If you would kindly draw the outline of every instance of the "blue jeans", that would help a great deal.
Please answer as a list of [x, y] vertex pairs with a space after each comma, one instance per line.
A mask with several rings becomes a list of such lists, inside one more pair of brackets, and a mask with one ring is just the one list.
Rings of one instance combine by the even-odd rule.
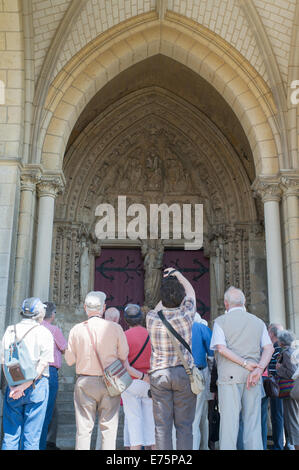
[[50, 366], [49, 369], [50, 376], [49, 379], [49, 394], [46, 412], [44, 423], [41, 436], [40, 443], [40, 450], [44, 450], [46, 449], [48, 429], [50, 425], [52, 418], [55, 404], [58, 390], [58, 370], [55, 366]]
[[243, 441], [243, 426], [242, 413], [240, 413], [239, 422], [239, 430], [237, 440], [237, 450], [244, 450]]
[[267, 426], [268, 406], [268, 397], [266, 396], [262, 398], [261, 409], [262, 431], [262, 435], [263, 445], [264, 450], [267, 450]]
[[273, 445], [273, 450], [283, 450], [284, 446], [284, 429], [283, 406], [283, 399], [279, 398], [270, 398], [271, 419], [272, 425], [272, 434], [274, 446]]
[[39, 443], [46, 411], [49, 389], [49, 383], [48, 378], [44, 377], [37, 381], [34, 388], [31, 386], [24, 391], [25, 395], [17, 400], [9, 398], [10, 388], [6, 387], [3, 412], [3, 428], [4, 434], [2, 446], [2, 450], [32, 450], [39, 450]]

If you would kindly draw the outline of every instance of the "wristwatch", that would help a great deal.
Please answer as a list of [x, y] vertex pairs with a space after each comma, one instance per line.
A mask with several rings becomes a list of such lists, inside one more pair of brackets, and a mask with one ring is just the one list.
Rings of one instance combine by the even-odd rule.
[[243, 368], [246, 368], [247, 364], [247, 362], [245, 359], [242, 365]]

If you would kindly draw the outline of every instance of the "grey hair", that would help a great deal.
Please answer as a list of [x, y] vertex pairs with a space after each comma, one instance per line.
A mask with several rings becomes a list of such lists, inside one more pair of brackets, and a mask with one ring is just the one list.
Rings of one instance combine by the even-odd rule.
[[282, 325], [277, 323], [271, 323], [268, 328], [268, 331], [272, 333], [274, 337], [276, 337], [278, 336], [278, 332], [284, 329]]
[[116, 322], [119, 322], [120, 317], [120, 313], [119, 310], [114, 307], [111, 307], [107, 309], [105, 313], [105, 319], [108, 320]]
[[291, 346], [291, 345], [296, 339], [296, 337], [294, 333], [290, 330], [281, 330], [283, 331], [278, 331], [277, 336], [279, 342], [287, 346]]
[[230, 286], [226, 291], [224, 295], [224, 300], [228, 303], [230, 307], [239, 306], [244, 306], [246, 301], [245, 295], [244, 294], [241, 289], [239, 289], [233, 286]]
[[32, 320], [38, 321], [43, 320], [45, 316], [45, 312], [41, 312], [39, 313], [35, 316], [31, 317]]

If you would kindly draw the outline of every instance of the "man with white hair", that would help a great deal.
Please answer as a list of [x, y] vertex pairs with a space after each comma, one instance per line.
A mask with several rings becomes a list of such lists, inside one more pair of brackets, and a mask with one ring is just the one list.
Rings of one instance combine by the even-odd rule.
[[[7, 328], [2, 341], [1, 361], [4, 365], [4, 372], [9, 383], [19, 383], [15, 386], [8, 385], [5, 393], [3, 415], [3, 427], [4, 435], [2, 445], [2, 450], [39, 450], [40, 439], [47, 406], [49, 390], [49, 365], [54, 359], [54, 344], [52, 334], [41, 324], [45, 315], [45, 306], [39, 298], [32, 297], [24, 300], [21, 313], [22, 320], [18, 323]], [[23, 377], [18, 377], [22, 380], [14, 380], [6, 366], [11, 357], [16, 359], [16, 350], [15, 341], [22, 345], [22, 358], [19, 358], [19, 364]], [[25, 360], [27, 365], [32, 364], [30, 368], [23, 367]]]
[[[111, 307], [105, 310], [105, 319], [112, 322], [119, 323], [120, 317], [120, 313], [118, 309], [114, 307]], [[100, 450], [101, 448], [101, 435], [100, 424], [98, 424], [97, 437], [96, 441], [95, 450]]]
[[118, 323], [119, 323], [120, 315], [120, 313], [118, 309], [114, 307], [109, 307], [105, 312], [105, 319], [111, 321]]
[[240, 413], [242, 414], [243, 428], [243, 440], [244, 450], [263, 450], [261, 427], [261, 406], [262, 390], [261, 377], [270, 360], [274, 350], [264, 322], [255, 316], [247, 312], [245, 308], [245, 297], [242, 291], [234, 287], [230, 287], [224, 294], [224, 304], [227, 312], [215, 320], [211, 342], [210, 349], [215, 351], [218, 375], [218, 394], [220, 413], [220, 450], [236, 450], [239, 427]]
[[103, 371], [90, 339], [89, 330], [93, 338], [96, 349], [101, 359], [104, 369], [117, 359], [125, 362], [128, 356], [129, 349], [126, 337], [120, 325], [112, 321], [108, 321], [103, 318], [106, 296], [103, 292], [90, 292], [85, 299], [84, 308], [88, 318], [87, 322], [79, 323], [71, 329], [68, 340], [68, 347], [65, 353], [65, 359], [68, 365], [76, 364], [77, 379], [74, 394], [74, 400], [76, 419], [76, 450], [89, 450], [92, 432], [95, 424], [96, 413], [98, 412], [99, 424], [102, 435], [102, 450], [114, 450], [116, 446], [120, 400], [119, 396], [111, 397], [108, 393], [103, 377]]

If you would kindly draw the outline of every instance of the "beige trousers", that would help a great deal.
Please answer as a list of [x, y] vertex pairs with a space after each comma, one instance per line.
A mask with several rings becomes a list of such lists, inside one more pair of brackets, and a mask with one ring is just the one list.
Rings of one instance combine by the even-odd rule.
[[102, 450], [115, 450], [118, 426], [118, 422], [120, 401], [120, 397], [110, 397], [102, 377], [86, 376], [79, 376], [76, 383], [74, 393], [74, 401], [77, 431], [76, 434], [76, 450], [90, 450], [91, 437], [95, 422], [96, 416], [98, 412], [99, 425], [102, 436]]
[[261, 430], [261, 409], [262, 387], [261, 382], [247, 391], [246, 384], [218, 384], [218, 394], [220, 417], [220, 450], [236, 450], [240, 419], [240, 414], [242, 415], [243, 425], [243, 442], [244, 450], [263, 450]]

